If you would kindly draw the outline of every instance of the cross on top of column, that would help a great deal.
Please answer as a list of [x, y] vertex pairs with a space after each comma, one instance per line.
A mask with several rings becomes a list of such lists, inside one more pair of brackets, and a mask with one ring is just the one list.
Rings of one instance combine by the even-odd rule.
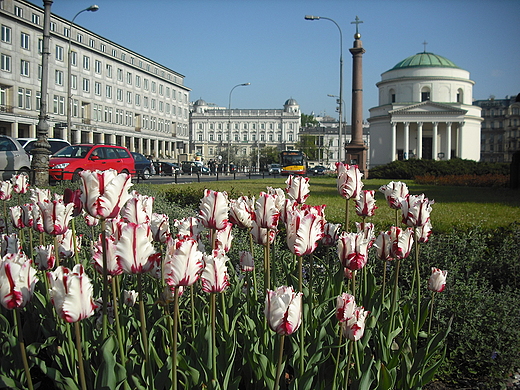
[[364, 22], [360, 20], [358, 16], [356, 16], [355, 21], [351, 22], [351, 24], [356, 24], [356, 34], [359, 34], [358, 29], [358, 25]]

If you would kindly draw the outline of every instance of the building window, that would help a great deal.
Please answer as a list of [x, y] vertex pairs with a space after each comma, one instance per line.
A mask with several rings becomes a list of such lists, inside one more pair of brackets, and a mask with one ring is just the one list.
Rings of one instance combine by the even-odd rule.
[[143, 106], [144, 108], [148, 108], [148, 98], [149, 97], [145, 96], [143, 98]]
[[95, 73], [100, 74], [101, 74], [102, 70], [102, 65], [101, 61], [97, 60], [95, 60]]
[[10, 44], [11, 42], [12, 31], [10, 27], [2, 25], [1, 28], [1, 41]]
[[77, 66], [77, 52], [73, 51], [71, 51], [70, 54], [70, 59], [71, 65], [76, 66]]
[[430, 100], [430, 92], [429, 88], [426, 87], [421, 90], [421, 102], [428, 101]]
[[144, 78], [143, 81], [143, 86], [144, 90], [148, 91], [148, 79]]
[[117, 100], [119, 101], [123, 101], [123, 90], [121, 89], [117, 89], [116, 96]]
[[33, 12], [32, 17], [32, 22], [35, 24], [39, 25], [40, 23], [40, 16], [38, 14], [34, 14]]
[[95, 48], [95, 40], [91, 39], [89, 41], [89, 46], [93, 48]]
[[128, 72], [127, 73], [127, 84], [132, 85], [132, 73]]
[[2, 53], [1, 55], [0, 64], [0, 69], [3, 71], [11, 72], [11, 57]]
[[83, 91], [86, 92], [90, 92], [90, 80], [87, 78], [83, 78]]
[[41, 106], [41, 93], [40, 91], [36, 91], [36, 105], [35, 109], [38, 110], [40, 110]]
[[28, 50], [30, 49], [30, 38], [29, 34], [25, 33], [22, 32], [20, 37], [21, 41], [21, 48]]
[[141, 98], [139, 94], [135, 94], [135, 104], [136, 106], [140, 106], [141, 104]]
[[100, 44], [100, 49], [104, 54], [106, 51], [106, 45], [104, 44]]
[[117, 70], [117, 80], [119, 81], [123, 81], [123, 70], [119, 68]]
[[64, 78], [64, 76], [63, 71], [57, 70], [55, 70], [55, 84], [58, 85], [63, 86]]
[[14, 7], [15, 14], [17, 17], [22, 18], [23, 18], [23, 9], [21, 7], [17, 6]]
[[88, 70], [90, 70], [90, 57], [86, 56], [83, 56], [83, 69]]
[[30, 73], [30, 65], [29, 61], [23, 60], [21, 60], [20, 70], [20, 74], [23, 76], [25, 76], [29, 77]]
[[57, 27], [56, 23], [51, 21], [50, 24], [50, 30], [54, 32], [56, 31]]
[[459, 103], [463, 103], [463, 91], [462, 89], [458, 89], [457, 94], [456, 101]]
[[56, 45], [55, 50], [55, 56], [56, 60], [61, 61], [63, 61], [64, 57], [64, 49], [62, 46]]
[[76, 38], [77, 42], [82, 43], [83, 41], [83, 35], [81, 33], [77, 33], [77, 34]]
[[95, 82], [94, 93], [99, 96], [101, 95], [101, 83], [99, 82]]
[[130, 104], [132, 103], [132, 93], [129, 91], [127, 91], [127, 103]]
[[152, 110], [156, 110], [156, 101], [155, 99], [151, 99], [151, 108]]
[[112, 65], [107, 64], [106, 67], [106, 74], [107, 78], [112, 78]]
[[136, 75], [135, 80], [135, 86], [139, 88], [141, 87], [141, 79], [139, 75]]
[[156, 83], [157, 82], [153, 81], [151, 83], [151, 92], [154, 93], [156, 92]]
[[164, 88], [162, 84], [159, 84], [159, 95], [162, 96], [163, 96], [163, 90]]
[[44, 39], [40, 38], [38, 40], [38, 53], [41, 54], [43, 53], [43, 40]]
[[108, 85], [106, 85], [106, 97], [110, 99], [112, 98], [112, 86]]

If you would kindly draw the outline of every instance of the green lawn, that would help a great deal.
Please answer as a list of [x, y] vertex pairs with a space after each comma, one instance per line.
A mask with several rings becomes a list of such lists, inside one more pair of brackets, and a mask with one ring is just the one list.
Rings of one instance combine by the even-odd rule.
[[[406, 181], [411, 194], [419, 194], [424, 193], [427, 198], [435, 200], [431, 216], [434, 232], [445, 232], [454, 229], [467, 229], [478, 226], [494, 229], [498, 227], [507, 226], [514, 222], [520, 222], [520, 191], [506, 188], [487, 188], [423, 185], [418, 185], [411, 181]], [[328, 221], [338, 223], [344, 221], [345, 209], [345, 200], [339, 196], [336, 187], [336, 179], [332, 177], [310, 177], [310, 184], [311, 193], [307, 203], [312, 205], [323, 204], [327, 205], [325, 212]], [[285, 188], [285, 178], [265, 178], [267, 179], [224, 181], [205, 183], [196, 183], [185, 185], [176, 185], [172, 188], [163, 186], [162, 188], [174, 191], [181, 190], [187, 186], [196, 189], [209, 188], [220, 191], [227, 191], [232, 199], [242, 195], [257, 196], [261, 191], [265, 191], [267, 186]], [[366, 220], [376, 224], [376, 229], [386, 229], [395, 219], [395, 212], [388, 207], [382, 193], [378, 191], [379, 187], [389, 182], [389, 180], [374, 180], [364, 180], [364, 189], [376, 190], [376, 196], [378, 208], [374, 217]], [[354, 203], [350, 201], [350, 209], [351, 221], [362, 221], [355, 213]]]

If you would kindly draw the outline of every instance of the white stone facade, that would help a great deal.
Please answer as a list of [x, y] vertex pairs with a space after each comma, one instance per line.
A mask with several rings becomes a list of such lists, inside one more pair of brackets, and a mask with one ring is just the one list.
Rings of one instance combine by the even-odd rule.
[[[47, 112], [49, 116], [49, 137], [67, 139], [68, 132], [64, 125], [67, 121], [68, 73], [68, 50], [70, 42], [72, 64], [71, 103], [72, 143], [116, 144], [125, 146], [134, 151], [160, 158], [170, 158], [176, 160], [188, 150], [189, 130], [189, 89], [184, 84], [184, 76], [139, 54], [106, 39], [63, 18], [51, 14]], [[2, 32], [0, 43], [1, 66], [0, 71], [0, 133], [16, 137], [35, 137], [41, 99], [40, 95], [43, 22], [43, 8], [23, 0], [2, 0], [0, 4], [0, 21]]]
[[370, 165], [374, 166], [388, 163], [395, 160], [412, 158], [437, 159], [461, 158], [479, 161], [480, 155], [480, 127], [481, 123], [480, 108], [472, 105], [472, 91], [474, 82], [470, 80], [468, 71], [461, 69], [445, 58], [424, 52], [408, 58], [383, 74], [381, 81], [376, 85], [379, 89], [379, 106], [370, 109]]

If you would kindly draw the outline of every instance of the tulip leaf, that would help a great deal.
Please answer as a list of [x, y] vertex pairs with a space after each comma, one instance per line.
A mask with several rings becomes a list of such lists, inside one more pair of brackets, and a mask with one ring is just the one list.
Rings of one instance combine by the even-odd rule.
[[23, 386], [20, 382], [14, 380], [14, 379], [7, 377], [3, 375], [0, 375], [0, 388], [16, 389], [20, 389], [24, 387]]
[[117, 349], [114, 335], [108, 337], [104, 344], [101, 347], [102, 359], [96, 377], [96, 389], [115, 389], [126, 379], [126, 372], [125, 368], [116, 362]]

